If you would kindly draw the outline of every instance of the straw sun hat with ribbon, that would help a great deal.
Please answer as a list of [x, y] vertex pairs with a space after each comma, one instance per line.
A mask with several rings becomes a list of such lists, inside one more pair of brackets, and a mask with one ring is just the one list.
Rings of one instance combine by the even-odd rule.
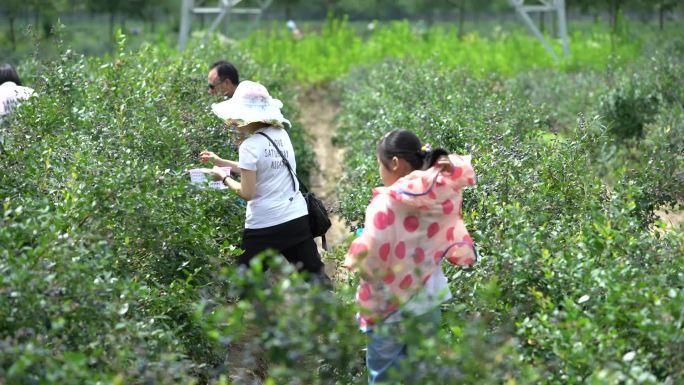
[[280, 100], [272, 98], [265, 87], [261, 84], [256, 82], [246, 80], [239, 83], [231, 99], [218, 103], [212, 104], [211, 108], [213, 113], [224, 121], [228, 125], [233, 126], [242, 127], [255, 122], [261, 122], [274, 126], [283, 128], [285, 124], [291, 126], [290, 120], [285, 119], [280, 109], [284, 106]]

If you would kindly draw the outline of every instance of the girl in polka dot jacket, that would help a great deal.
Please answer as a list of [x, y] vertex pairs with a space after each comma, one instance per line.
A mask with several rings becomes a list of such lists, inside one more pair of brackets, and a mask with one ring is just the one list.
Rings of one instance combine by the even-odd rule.
[[374, 189], [372, 199], [366, 211], [364, 231], [349, 247], [345, 263], [348, 268], [359, 272], [361, 278], [356, 298], [360, 308], [358, 319], [362, 330], [369, 333], [367, 360], [370, 384], [386, 380], [390, 368], [398, 368], [401, 360], [406, 354], [407, 345], [400, 340], [399, 321], [411, 317], [423, 320], [437, 328], [440, 316], [439, 305], [452, 297], [441, 265], [443, 260], [456, 265], [467, 266], [477, 261], [473, 242], [466, 229], [461, 216], [462, 188], [476, 184], [469, 156], [450, 155], [442, 149], [432, 150], [429, 145], [422, 146], [417, 136], [409, 130], [395, 130], [385, 135], [377, 147], [377, 158], [384, 187]]

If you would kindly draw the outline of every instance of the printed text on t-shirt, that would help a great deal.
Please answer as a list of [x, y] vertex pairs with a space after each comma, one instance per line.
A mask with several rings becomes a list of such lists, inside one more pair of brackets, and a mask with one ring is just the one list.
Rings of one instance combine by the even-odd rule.
[[[268, 144], [269, 148], [264, 148], [264, 158], [270, 158], [275, 157], [280, 158], [280, 154], [278, 152], [271, 143]], [[271, 161], [271, 169], [279, 169], [283, 167], [282, 159], [280, 159]], [[282, 139], [274, 139], [274, 141], [278, 146], [285, 157], [288, 158], [289, 154], [287, 150], [282, 150], [283, 144]]]

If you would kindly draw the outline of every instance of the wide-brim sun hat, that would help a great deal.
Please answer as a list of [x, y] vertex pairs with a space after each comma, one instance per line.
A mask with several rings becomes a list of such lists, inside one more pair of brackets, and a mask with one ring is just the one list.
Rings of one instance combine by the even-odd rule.
[[281, 111], [283, 105], [281, 101], [271, 97], [266, 88], [262, 84], [255, 82], [246, 80], [239, 83], [234, 93], [233, 97], [220, 103], [215, 103], [211, 105], [212, 112], [227, 124], [241, 127], [256, 122], [260, 122], [282, 128], [285, 124], [291, 126], [289, 120], [285, 119]]

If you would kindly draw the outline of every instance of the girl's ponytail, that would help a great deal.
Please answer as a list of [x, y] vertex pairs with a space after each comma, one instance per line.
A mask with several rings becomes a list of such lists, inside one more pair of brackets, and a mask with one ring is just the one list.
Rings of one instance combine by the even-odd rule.
[[424, 170], [433, 166], [441, 156], [449, 155], [447, 151], [441, 148], [436, 149], [432, 149], [429, 144], [421, 145], [420, 139], [413, 132], [406, 130], [393, 130], [385, 135], [378, 144], [377, 149], [377, 155], [381, 162], [387, 167], [389, 167], [391, 160], [395, 156], [408, 162], [414, 170]]
[[421, 149], [421, 151], [424, 161], [422, 169], [425, 170], [435, 165], [439, 158], [443, 156], [448, 156], [448, 152], [442, 148], [432, 149], [430, 144], [425, 144]]

